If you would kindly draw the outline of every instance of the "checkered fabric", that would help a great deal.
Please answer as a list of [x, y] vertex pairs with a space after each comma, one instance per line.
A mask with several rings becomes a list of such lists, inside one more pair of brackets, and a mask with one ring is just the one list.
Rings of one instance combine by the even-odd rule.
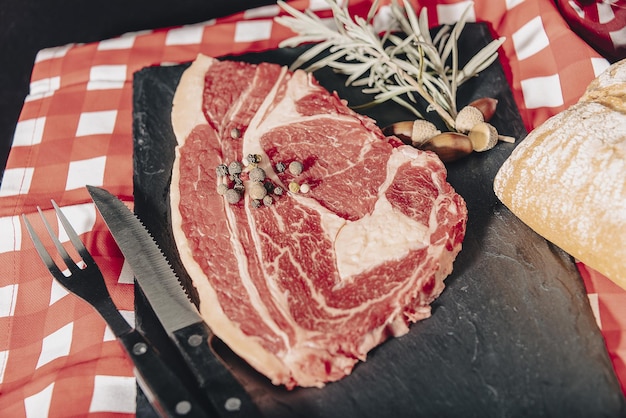
[[[30, 90], [19, 119], [0, 191], [0, 415], [14, 417], [77, 416], [134, 416], [136, 388], [131, 363], [104, 322], [89, 305], [69, 294], [54, 281], [39, 259], [18, 216], [25, 212], [39, 233], [45, 234], [35, 208], [40, 205], [48, 219], [56, 225], [50, 202], [52, 198], [61, 206], [101, 268], [114, 301], [130, 323], [134, 324], [133, 277], [83, 186], [87, 184], [102, 186], [132, 206], [132, 73], [146, 66], [192, 61], [198, 53], [215, 56], [273, 49], [292, 33], [272, 20], [281, 10], [275, 4], [199, 24], [134, 33], [96, 43], [67, 45], [39, 52], [33, 69]], [[413, 0], [417, 10], [427, 6], [431, 26], [455, 22], [466, 7], [471, 6], [470, 21], [487, 22], [494, 35], [507, 37], [501, 51], [501, 61], [524, 122], [529, 130], [577, 101], [590, 81], [609, 64], [570, 29], [552, 0], [478, 0], [474, 2], [451, 0]], [[626, 291], [583, 265], [578, 265], [619, 378], [626, 388], [626, 339], [622, 337], [626, 324]], [[324, 0], [296, 0], [289, 4], [301, 10], [309, 8], [325, 18], [331, 15]], [[348, 5], [352, 13], [364, 15], [369, 8], [369, 1], [354, 0]]]
[[564, 17], [573, 30], [605, 56], [611, 59], [619, 59], [626, 55], [626, 1], [622, 0], [558, 0], [557, 3]]

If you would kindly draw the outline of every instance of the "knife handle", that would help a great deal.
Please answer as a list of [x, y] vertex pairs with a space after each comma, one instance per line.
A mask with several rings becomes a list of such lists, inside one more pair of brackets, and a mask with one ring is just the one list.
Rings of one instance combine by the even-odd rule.
[[196, 379], [199, 386], [203, 391], [220, 417], [235, 418], [262, 417], [260, 411], [244, 388], [212, 350], [209, 343], [210, 331], [207, 325], [203, 322], [198, 322], [173, 332], [174, 341], [185, 359]]
[[162, 417], [183, 418], [194, 418], [207, 417], [206, 413], [199, 402], [191, 395], [182, 382], [171, 370], [152, 346], [136, 329], [118, 336], [132, 360], [136, 369], [138, 382], [145, 394], [157, 413]]

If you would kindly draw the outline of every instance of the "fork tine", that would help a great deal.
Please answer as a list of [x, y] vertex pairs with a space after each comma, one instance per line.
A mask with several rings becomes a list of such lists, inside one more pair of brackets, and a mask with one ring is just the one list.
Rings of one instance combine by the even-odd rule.
[[38, 206], [37, 208], [43, 223], [48, 233], [58, 252], [61, 256], [64, 262], [70, 271], [71, 272], [75, 271], [79, 268], [69, 254], [62, 244], [51, 226], [45, 217], [41, 209]]
[[25, 214], [22, 214], [22, 219], [37, 252], [44, 263], [48, 269], [55, 277], [60, 278], [66, 277], [65, 276], [56, 264], [46, 249], [44, 245], [34, 230], [33, 226], [27, 218]]
[[77, 251], [83, 260], [87, 264], [91, 263], [95, 264], [95, 262], [90, 254], [79, 237], [75, 230], [70, 223], [54, 200], [51, 200], [52, 204], [55, 210], [56, 214], [64, 228], [68, 236], [74, 247]]

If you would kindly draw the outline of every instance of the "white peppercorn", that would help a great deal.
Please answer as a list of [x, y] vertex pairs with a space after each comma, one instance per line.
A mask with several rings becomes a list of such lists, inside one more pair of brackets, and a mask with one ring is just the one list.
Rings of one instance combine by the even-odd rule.
[[217, 187], [217, 193], [220, 195], [224, 195], [229, 189], [227, 185], [223, 183], [220, 183]]
[[289, 169], [290, 173], [296, 176], [302, 173], [304, 167], [302, 163], [298, 161], [294, 161], [289, 164]]
[[237, 161], [234, 161], [230, 163], [228, 167], [229, 173], [232, 175], [236, 175], [241, 173], [243, 168], [241, 163]]
[[248, 188], [248, 192], [249, 194], [251, 199], [256, 199], [260, 200], [264, 198], [267, 194], [267, 191], [264, 186], [260, 183], [254, 183]]
[[261, 182], [266, 179], [266, 174], [264, 170], [260, 167], [256, 167], [251, 170], [250, 169], [249, 176], [250, 180], [257, 182]]
[[228, 203], [233, 204], [234, 204], [238, 203], [241, 199], [241, 193], [234, 189], [229, 189], [225, 192], [224, 196]]

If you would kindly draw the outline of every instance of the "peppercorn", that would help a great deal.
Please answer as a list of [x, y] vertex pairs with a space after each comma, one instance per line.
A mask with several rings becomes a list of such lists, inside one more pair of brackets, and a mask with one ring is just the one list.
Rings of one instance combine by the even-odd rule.
[[250, 203], [253, 208], [259, 208], [261, 206], [262, 202], [261, 200], [257, 199], [252, 199]]
[[264, 186], [260, 183], [254, 183], [249, 187], [248, 191], [251, 199], [262, 199], [267, 195], [267, 191]]
[[275, 168], [277, 173], [282, 173], [286, 170], [286, 166], [285, 165], [283, 162], [278, 162], [275, 166]]
[[248, 162], [253, 164], [257, 164], [261, 162], [261, 156], [258, 154], [248, 154], [247, 158]]
[[229, 189], [225, 192], [224, 196], [228, 203], [233, 204], [234, 204], [238, 203], [241, 199], [241, 193], [234, 189]]
[[266, 174], [264, 170], [262, 168], [256, 167], [249, 172], [249, 176], [250, 180], [257, 182], [261, 182], [266, 179]]
[[300, 185], [298, 183], [294, 182], [290, 182], [289, 187], [290, 192], [294, 193], [298, 193], [300, 189]]
[[228, 167], [224, 164], [219, 164], [216, 168], [216, 173], [218, 177], [223, 177], [228, 175], [229, 173]]
[[275, 187], [275, 186], [271, 181], [267, 180], [263, 183], [264, 185], [264, 186], [267, 191], [267, 193], [274, 193]]
[[237, 181], [233, 187], [233, 189], [241, 194], [243, 194], [245, 189], [245, 187], [242, 181], [239, 181], [238, 183]]
[[241, 163], [237, 161], [234, 161], [229, 164], [228, 169], [231, 175], [236, 175], [241, 173], [243, 168]]
[[283, 188], [279, 186], [276, 186], [273, 190], [273, 194], [279, 196], [281, 196], [284, 192]]
[[241, 131], [237, 128], [232, 128], [230, 134], [232, 139], [237, 139], [241, 137]]
[[217, 193], [220, 195], [224, 195], [228, 189], [229, 189], [227, 185], [223, 183], [222, 183], [217, 186]]
[[244, 184], [243, 181], [239, 175], [235, 175], [231, 177], [234, 182], [235, 186], [243, 188]]
[[290, 173], [296, 176], [302, 173], [303, 169], [304, 168], [302, 163], [298, 161], [294, 161], [289, 164], [289, 169]]
[[263, 199], [262, 201], [265, 206], [271, 206], [273, 203], [274, 199], [270, 195], [266, 195]]

